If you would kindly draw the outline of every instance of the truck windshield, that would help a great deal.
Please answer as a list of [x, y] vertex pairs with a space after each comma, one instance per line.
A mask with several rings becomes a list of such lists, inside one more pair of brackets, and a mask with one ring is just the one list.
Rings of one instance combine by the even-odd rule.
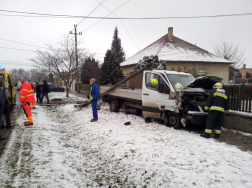
[[175, 74], [167, 74], [167, 76], [169, 79], [171, 83], [175, 90], [180, 90], [184, 88], [191, 82], [195, 80], [195, 78], [191, 75]]

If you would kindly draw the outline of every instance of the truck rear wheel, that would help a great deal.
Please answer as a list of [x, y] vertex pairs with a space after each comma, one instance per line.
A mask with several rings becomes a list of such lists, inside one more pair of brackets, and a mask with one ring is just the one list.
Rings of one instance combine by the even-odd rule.
[[182, 126], [180, 115], [174, 112], [170, 112], [166, 114], [164, 119], [165, 125], [169, 127], [173, 127], [175, 129], [180, 129]]
[[118, 103], [114, 100], [113, 99], [110, 103], [110, 111], [113, 112], [118, 112], [119, 111], [119, 107]]

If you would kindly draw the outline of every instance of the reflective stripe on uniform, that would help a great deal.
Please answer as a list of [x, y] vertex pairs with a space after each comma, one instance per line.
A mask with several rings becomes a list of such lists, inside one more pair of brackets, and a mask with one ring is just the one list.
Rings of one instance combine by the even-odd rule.
[[26, 95], [26, 97], [33, 96], [35, 94], [29, 94], [31, 95]]
[[210, 110], [215, 110], [223, 112], [225, 112], [224, 108], [216, 106], [212, 106], [211, 105]]
[[26, 97], [20, 96], [21, 98], [25, 98]]
[[214, 97], [217, 96], [222, 97], [226, 99], [227, 99], [227, 96], [223, 94], [218, 93], [214, 93]]
[[208, 133], [212, 133], [212, 130], [208, 129], [205, 129], [205, 132]]
[[205, 110], [208, 110], [210, 108], [206, 106], [205, 105]]
[[217, 134], [221, 134], [221, 130], [215, 130], [214, 132]]
[[30, 90], [27, 92], [32, 92], [34, 90]]
[[27, 89], [23, 89], [21, 90], [28, 91], [28, 89]]

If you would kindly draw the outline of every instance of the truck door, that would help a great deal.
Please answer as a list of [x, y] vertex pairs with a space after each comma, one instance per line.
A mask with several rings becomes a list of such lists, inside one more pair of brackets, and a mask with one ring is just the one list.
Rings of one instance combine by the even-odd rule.
[[165, 91], [169, 89], [168, 85], [160, 75], [160, 74], [149, 72], [145, 72], [143, 80], [142, 95], [142, 109], [143, 115], [145, 118], [148, 117], [158, 119], [162, 119], [160, 116], [161, 112], [160, 107], [162, 99], [166, 101], [169, 100], [169, 94], [164, 92], [163, 93], [159, 93], [159, 87], [161, 84], [165, 87], [163, 88]]

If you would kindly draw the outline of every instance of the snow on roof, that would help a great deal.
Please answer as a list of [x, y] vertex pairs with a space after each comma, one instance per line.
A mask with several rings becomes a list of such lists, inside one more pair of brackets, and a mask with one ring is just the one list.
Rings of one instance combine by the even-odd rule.
[[158, 55], [160, 60], [169, 61], [198, 61], [209, 62], [226, 63], [230, 64], [233, 63], [227, 60], [216, 56], [205, 50], [200, 48], [197, 46], [180, 39], [174, 36], [172, 41], [169, 40], [167, 34], [162, 37], [139, 52], [126, 60], [119, 65], [123, 66], [127, 66], [130, 65], [137, 64], [140, 59], [143, 59], [144, 56]]

